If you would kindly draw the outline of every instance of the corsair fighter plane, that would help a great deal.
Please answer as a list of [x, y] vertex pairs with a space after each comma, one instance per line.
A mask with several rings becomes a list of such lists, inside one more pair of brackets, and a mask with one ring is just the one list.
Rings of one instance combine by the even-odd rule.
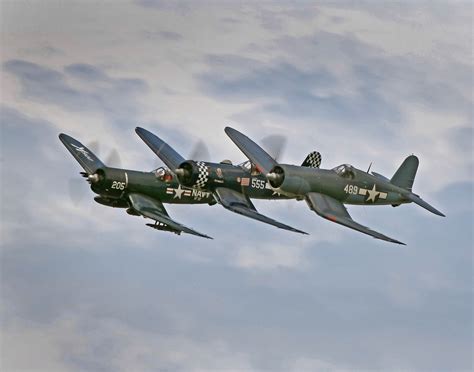
[[190, 160], [184, 158], [159, 137], [145, 129], [137, 127], [136, 133], [177, 177], [182, 186], [211, 193], [217, 202], [227, 209], [238, 214], [290, 231], [306, 234], [302, 231], [289, 226], [258, 213], [250, 198], [268, 199], [289, 198], [285, 195], [278, 194], [270, 188], [264, 175], [257, 171], [252, 164], [233, 165], [229, 160], [218, 163]]
[[108, 167], [103, 163], [83, 144], [66, 134], [60, 134], [59, 138], [64, 145], [85, 171], [80, 173], [90, 183], [92, 191], [99, 195], [94, 198], [97, 203], [111, 207], [124, 208], [128, 214], [153, 219], [155, 223], [146, 225], [155, 229], [181, 234], [182, 232], [206, 238], [210, 237], [181, 224], [171, 218], [164, 207], [163, 203], [186, 204], [215, 204], [215, 200], [211, 193], [182, 187], [176, 179], [163, 168], [159, 168], [152, 172], [145, 172]]
[[271, 187], [274, 191], [291, 197], [306, 201], [309, 207], [321, 217], [379, 239], [400, 244], [405, 244], [359, 224], [353, 220], [343, 204], [366, 205], [388, 205], [397, 206], [401, 204], [413, 202], [433, 213], [444, 217], [444, 215], [411, 191], [419, 162], [417, 156], [411, 155], [406, 158], [390, 180], [375, 172], [369, 173], [358, 169], [348, 164], [344, 164], [332, 169], [320, 169], [321, 157], [319, 153], [308, 156], [302, 166], [277, 163], [267, 152], [245, 135], [230, 127], [226, 127], [225, 132], [246, 156], [253, 163], [263, 172]]

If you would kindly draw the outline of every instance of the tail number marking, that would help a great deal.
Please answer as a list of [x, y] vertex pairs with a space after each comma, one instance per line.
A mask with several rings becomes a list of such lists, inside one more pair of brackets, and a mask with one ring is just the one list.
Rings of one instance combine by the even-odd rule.
[[120, 190], [124, 190], [125, 188], [125, 182], [113, 181], [112, 184], [111, 188], [114, 189]]
[[344, 189], [344, 191], [348, 194], [352, 194], [357, 195], [359, 190], [358, 186], [354, 185], [347, 184]]

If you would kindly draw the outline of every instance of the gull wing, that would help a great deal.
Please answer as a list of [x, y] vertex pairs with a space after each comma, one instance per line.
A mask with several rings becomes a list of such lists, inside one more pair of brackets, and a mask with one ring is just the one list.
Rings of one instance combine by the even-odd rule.
[[248, 158], [251, 162], [255, 164], [264, 174], [270, 173], [273, 168], [278, 164], [269, 154], [258, 145], [249, 138], [243, 134], [236, 130], [230, 127], [226, 127], [225, 132], [230, 138], [237, 146]]
[[171, 219], [163, 205], [160, 201], [138, 193], [130, 193], [128, 197], [132, 206], [140, 215], [157, 221], [157, 224], [148, 224], [146, 225], [161, 230], [170, 231], [179, 234], [183, 232], [191, 234], [210, 239], [212, 238], [204, 234], [200, 233], [177, 222]]
[[150, 148], [165, 164], [169, 169], [173, 171], [179, 167], [185, 160], [185, 159], [170, 146], [165, 142], [157, 136], [147, 130], [137, 126], [135, 130], [137, 134]]
[[64, 145], [72, 155], [89, 175], [95, 173], [97, 169], [105, 167], [105, 165], [99, 160], [97, 156], [93, 154], [91, 150], [90, 150], [76, 139], [63, 133], [59, 134], [59, 138]]
[[223, 205], [223, 207], [231, 211], [248, 217], [283, 229], [304, 234], [308, 234], [307, 233], [284, 224], [263, 215], [258, 212], [248, 197], [232, 189], [221, 187], [215, 188], [214, 194], [215, 198]]
[[320, 216], [331, 221], [353, 229], [376, 238], [390, 242], [405, 245], [404, 243], [386, 236], [356, 222], [352, 219], [344, 205], [339, 201], [329, 196], [320, 193], [310, 192], [305, 197], [308, 206]]

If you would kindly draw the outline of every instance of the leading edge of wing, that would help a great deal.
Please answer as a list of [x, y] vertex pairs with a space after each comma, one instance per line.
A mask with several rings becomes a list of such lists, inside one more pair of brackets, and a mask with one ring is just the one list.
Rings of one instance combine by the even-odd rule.
[[162, 203], [156, 200], [144, 195], [135, 193], [130, 193], [128, 197], [134, 209], [143, 216], [165, 224], [171, 228], [179, 232], [183, 232], [198, 236], [209, 239], [214, 239], [209, 236], [196, 231], [177, 222], [171, 219], [165, 209]]
[[186, 160], [170, 146], [160, 138], [146, 129], [140, 127], [136, 127], [135, 132], [165, 164], [169, 169], [173, 171], [180, 165]]
[[229, 137], [237, 146], [249, 159], [253, 163], [262, 171], [266, 174], [271, 172], [271, 171], [278, 163], [264, 150], [258, 145], [245, 135], [238, 131], [230, 127], [226, 127], [225, 132]]
[[248, 198], [244, 195], [234, 190], [222, 187], [215, 188], [214, 194], [216, 198], [224, 208], [241, 215], [266, 223], [282, 229], [307, 235], [307, 233], [272, 219], [259, 213]]
[[89, 174], [95, 173], [98, 168], [106, 167], [98, 158], [95, 154], [80, 142], [72, 137], [64, 133], [60, 133], [58, 137], [63, 144], [85, 171]]
[[353, 220], [347, 211], [344, 205], [339, 201], [329, 196], [317, 193], [309, 192], [305, 198], [308, 206], [320, 216], [328, 220], [350, 228], [378, 239], [398, 244], [404, 245], [406, 244], [382, 234], [358, 223]]

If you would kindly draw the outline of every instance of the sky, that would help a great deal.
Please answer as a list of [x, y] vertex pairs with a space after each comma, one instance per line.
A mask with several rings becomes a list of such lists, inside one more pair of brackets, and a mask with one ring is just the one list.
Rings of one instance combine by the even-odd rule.
[[[0, 369], [7, 371], [187, 371], [444, 370], [472, 370], [473, 332], [472, 248], [473, 244], [473, 4], [467, 1], [409, 2], [316, 2], [114, 1], [18, 1], [0, 2], [1, 44], [1, 177], [1, 246]], [[448, 216], [442, 219], [415, 205], [376, 207], [347, 207], [354, 220], [406, 243], [406, 247], [383, 242], [319, 218], [303, 201], [254, 201], [260, 212], [311, 234], [305, 237], [235, 215], [219, 206], [167, 206], [167, 211], [178, 221], [216, 238], [211, 241], [188, 235], [179, 236], [146, 228], [144, 219], [96, 204], [86, 182], [80, 186], [85, 196], [78, 205], [71, 200], [68, 185], [81, 169], [56, 137], [65, 132], [85, 143], [99, 141], [101, 159], [116, 148], [126, 169], [151, 170], [162, 164], [133, 131], [137, 124], [157, 134], [186, 157], [199, 139], [207, 143], [212, 161], [230, 159], [237, 163], [246, 160], [223, 131], [228, 124], [256, 140], [275, 133], [288, 138], [281, 162], [299, 165], [310, 151], [321, 151], [323, 169], [347, 162], [363, 170], [372, 162], [372, 170], [390, 177], [406, 156], [415, 153], [421, 160], [413, 190]]]

